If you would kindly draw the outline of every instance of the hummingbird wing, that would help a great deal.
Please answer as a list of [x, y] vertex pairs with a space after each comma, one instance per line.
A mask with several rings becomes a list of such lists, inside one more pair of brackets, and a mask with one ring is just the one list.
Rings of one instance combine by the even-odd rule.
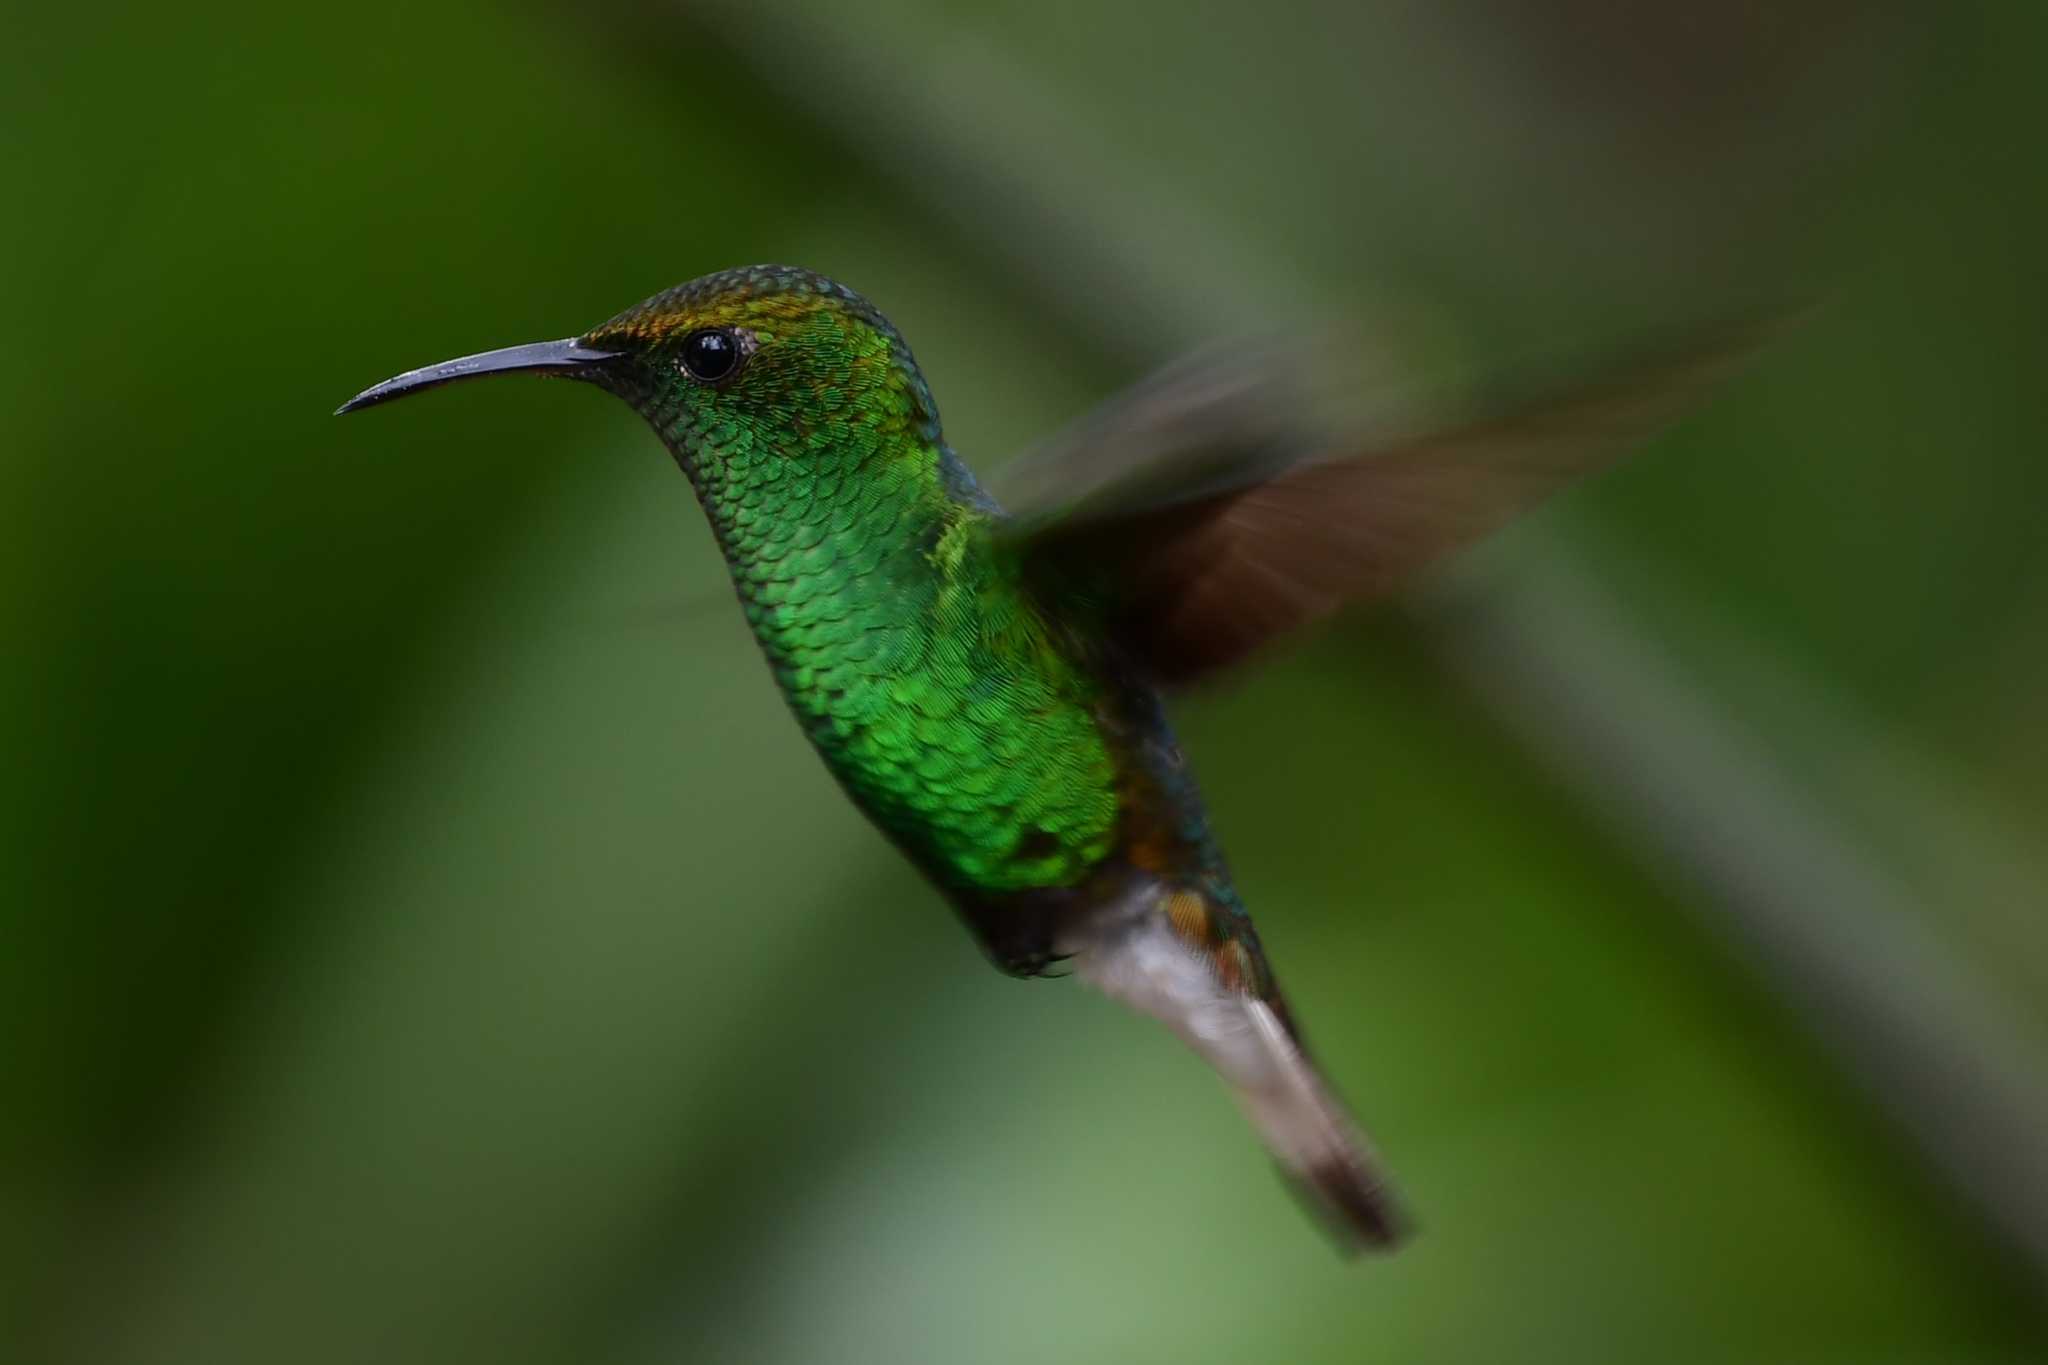
[[1630, 348], [1628, 361], [1595, 367], [1596, 380], [1526, 382], [1447, 420], [1404, 416], [1389, 400], [1402, 386], [1371, 378], [1387, 368], [1325, 338], [1242, 344], [1180, 362], [1118, 396], [1055, 441], [1015, 461], [995, 483], [1014, 516], [1006, 532], [1030, 583], [1057, 599], [1099, 601], [1110, 633], [1162, 685], [1185, 684], [1240, 660], [1274, 638], [1325, 616], [1346, 602], [1384, 596], [1449, 552], [1492, 531], [1570, 481], [1605, 468], [1675, 415], [1749, 353], [1775, 324], [1748, 322], [1692, 333], [1683, 344]]

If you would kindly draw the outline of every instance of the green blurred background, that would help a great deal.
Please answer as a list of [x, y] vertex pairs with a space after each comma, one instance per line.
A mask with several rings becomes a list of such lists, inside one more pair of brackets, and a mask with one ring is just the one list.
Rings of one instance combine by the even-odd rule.
[[[2042, 7], [1571, 1], [1353, 5], [602, 3], [141, 6], [18, 12], [0, 66], [17, 208], [0, 222], [14, 354], [0, 369], [0, 728], [0, 1360], [111, 1362], [611, 1361], [2000, 1362], [2048, 1359], [2048, 561]], [[1631, 466], [1560, 501], [1394, 610], [1360, 614], [1178, 712], [1248, 897], [1319, 1048], [1401, 1175], [1423, 1234], [1394, 1260], [1341, 1264], [1282, 1193], [1214, 1082], [1166, 1036], [1068, 984], [1005, 981], [840, 797], [772, 694], [683, 481], [629, 412], [566, 385], [480, 385], [338, 423], [327, 413], [365, 383], [450, 354], [573, 332], [678, 279], [756, 259], [806, 263], [868, 292], [913, 339], [962, 453], [983, 470], [1187, 344], [1310, 318], [1350, 319], [1420, 370], [1473, 380], [1550, 347], [1708, 316], [1733, 297], [1825, 297], [1826, 308]]]

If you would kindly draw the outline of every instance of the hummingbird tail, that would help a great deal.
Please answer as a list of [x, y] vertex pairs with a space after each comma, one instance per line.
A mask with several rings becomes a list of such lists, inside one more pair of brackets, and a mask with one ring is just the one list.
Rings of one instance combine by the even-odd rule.
[[1246, 997], [1244, 1008], [1251, 1032], [1266, 1055], [1250, 1076], [1229, 1076], [1235, 1094], [1285, 1176], [1330, 1229], [1346, 1253], [1390, 1249], [1401, 1241], [1406, 1229], [1377, 1156], [1272, 1004]]
[[1262, 998], [1217, 975], [1210, 953], [1189, 943], [1163, 918], [1147, 917], [1079, 947], [1074, 959], [1076, 974], [1108, 995], [1167, 1024], [1223, 1076], [1289, 1182], [1321, 1218], [1346, 1253], [1390, 1249], [1402, 1239], [1405, 1225], [1373, 1150], [1305, 1052], [1276, 998]]

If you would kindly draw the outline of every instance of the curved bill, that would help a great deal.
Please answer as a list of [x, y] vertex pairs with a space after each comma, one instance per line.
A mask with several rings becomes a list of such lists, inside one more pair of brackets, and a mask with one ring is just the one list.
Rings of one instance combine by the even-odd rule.
[[336, 410], [337, 416], [423, 390], [472, 377], [509, 372], [568, 374], [584, 366], [610, 359], [621, 353], [582, 346], [577, 338], [514, 346], [480, 353], [409, 371], [364, 390]]

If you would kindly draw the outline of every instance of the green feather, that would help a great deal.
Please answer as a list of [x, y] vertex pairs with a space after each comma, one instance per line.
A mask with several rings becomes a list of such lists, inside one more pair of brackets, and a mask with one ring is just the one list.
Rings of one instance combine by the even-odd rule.
[[643, 309], [590, 335], [601, 346], [625, 327], [680, 339], [704, 325], [736, 328], [753, 343], [742, 387], [707, 386], [655, 361], [635, 368], [637, 386], [627, 394], [661, 432], [696, 485], [759, 643], [798, 721], [849, 794], [942, 884], [995, 893], [1075, 884], [1111, 854], [1117, 823], [1116, 769], [1099, 720], [1101, 686], [1023, 589], [1016, 561], [993, 536], [1000, 519], [942, 443], [928, 390], [900, 336], [866, 308], [833, 292], [752, 294], [731, 288], [676, 303], [676, 320]]

